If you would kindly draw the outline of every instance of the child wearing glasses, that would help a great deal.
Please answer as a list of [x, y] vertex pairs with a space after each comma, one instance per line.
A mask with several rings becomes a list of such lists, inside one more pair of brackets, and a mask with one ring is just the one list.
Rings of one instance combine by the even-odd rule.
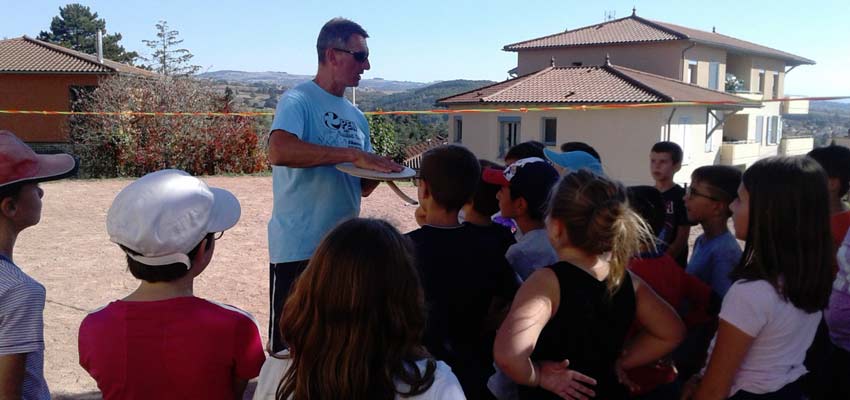
[[716, 294], [722, 298], [732, 284], [729, 273], [740, 260], [742, 251], [740, 246], [728, 228], [728, 221], [731, 215], [729, 205], [737, 196], [737, 189], [741, 181], [741, 171], [733, 167], [719, 166], [705, 166], [695, 169], [691, 176], [691, 183], [686, 192], [684, 199], [688, 220], [700, 224], [704, 232], [695, 241], [693, 253], [687, 265], [686, 271], [709, 285]]
[[193, 281], [211, 262], [219, 234], [235, 225], [240, 218], [241, 210], [238, 200], [229, 191], [209, 187], [199, 179], [179, 170], [162, 170], [144, 176], [123, 189], [115, 198], [107, 214], [107, 231], [111, 240], [124, 251], [131, 274], [141, 281], [139, 287], [125, 298], [111, 303], [87, 316], [82, 322], [79, 333], [79, 363], [95, 380], [105, 399], [144, 398], [187, 398], [226, 399], [241, 398], [249, 380], [258, 376], [265, 357], [257, 325], [251, 315], [237, 308], [193, 296]]

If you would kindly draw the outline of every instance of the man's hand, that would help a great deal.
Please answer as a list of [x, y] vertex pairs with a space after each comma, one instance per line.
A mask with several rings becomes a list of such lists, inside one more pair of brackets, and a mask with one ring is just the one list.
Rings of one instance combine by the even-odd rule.
[[578, 372], [568, 368], [569, 364], [569, 360], [564, 360], [560, 362], [544, 361], [540, 363], [540, 373], [539, 386], [565, 399], [585, 400], [595, 396], [595, 392], [586, 385], [596, 385], [596, 380]]
[[383, 157], [370, 153], [358, 150], [356, 150], [357, 152], [355, 160], [353, 161], [353, 165], [360, 168], [381, 172], [399, 172], [403, 170], [403, 166], [400, 165], [388, 158]]

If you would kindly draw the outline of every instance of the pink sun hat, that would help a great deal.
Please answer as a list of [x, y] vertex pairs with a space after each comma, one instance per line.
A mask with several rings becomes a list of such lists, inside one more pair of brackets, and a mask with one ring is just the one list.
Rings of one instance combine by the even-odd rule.
[[10, 131], [0, 130], [0, 188], [9, 185], [21, 182], [40, 182], [61, 179], [74, 174], [78, 167], [77, 161], [70, 154], [55, 154], [47, 155], [37, 154]]

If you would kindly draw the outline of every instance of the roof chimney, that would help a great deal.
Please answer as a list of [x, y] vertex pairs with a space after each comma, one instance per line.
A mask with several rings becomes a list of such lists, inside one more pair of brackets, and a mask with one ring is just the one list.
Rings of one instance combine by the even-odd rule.
[[605, 65], [607, 66], [611, 66], [610, 58], [610, 54], [606, 53]]
[[555, 56], [551, 57], [550, 62], [550, 67], [555, 67], [555, 57], [553, 57]]
[[636, 7], [633, 6], [632, 15], [632, 16], [636, 16]]
[[97, 35], [97, 41], [96, 45], [97, 53], [97, 61], [102, 64], [104, 60], [103, 59], [103, 35], [102, 31], [98, 28]]
[[716, 33], [716, 28], [714, 25], [712, 28], [712, 33]]

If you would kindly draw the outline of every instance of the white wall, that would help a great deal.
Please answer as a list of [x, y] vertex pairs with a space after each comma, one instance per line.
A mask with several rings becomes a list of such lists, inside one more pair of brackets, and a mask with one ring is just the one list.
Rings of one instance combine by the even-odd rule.
[[[557, 145], [570, 141], [581, 141], [590, 144], [600, 153], [606, 173], [628, 185], [653, 183], [649, 170], [649, 153], [653, 144], [666, 138], [667, 124], [672, 108], [648, 108], [642, 109], [592, 110], [563, 110], [543, 112], [511, 113], [485, 113], [463, 114], [463, 144], [479, 157], [503, 163], [499, 156], [499, 117], [515, 116], [521, 117], [520, 142], [541, 139], [543, 117], [557, 118]], [[717, 160], [722, 139], [722, 130], [715, 131], [712, 137], [713, 144], [711, 152], [705, 153], [706, 107], [678, 107], [671, 122], [670, 132], [688, 132], [686, 150], [690, 155], [688, 162], [674, 178], [678, 182], [688, 182], [692, 170], [703, 165], [713, 164]], [[686, 117], [688, 124], [680, 124], [680, 117]], [[449, 137], [454, 137], [452, 123]]]

